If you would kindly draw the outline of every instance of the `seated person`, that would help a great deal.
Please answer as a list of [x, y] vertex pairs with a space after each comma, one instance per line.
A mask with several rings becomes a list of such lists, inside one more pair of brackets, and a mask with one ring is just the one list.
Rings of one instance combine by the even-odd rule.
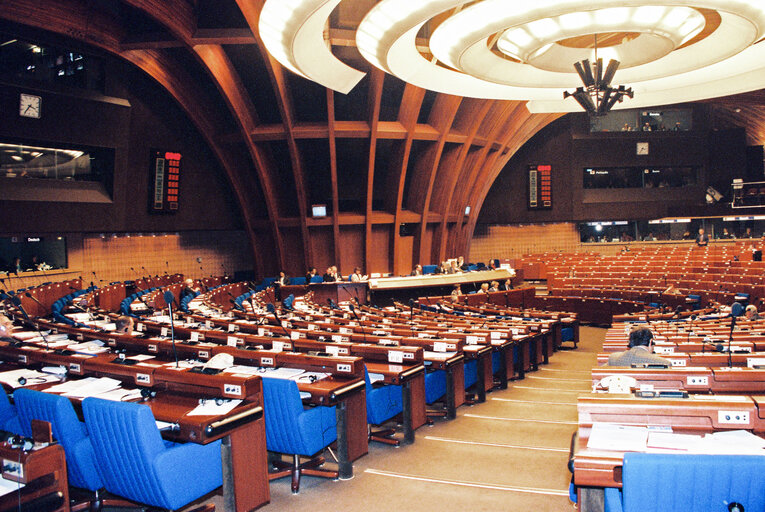
[[501, 287], [501, 290], [504, 291], [508, 291], [513, 289], [513, 287], [512, 278], [508, 279], [507, 279]]
[[453, 300], [457, 300], [457, 299], [461, 294], [462, 296], [461, 287], [459, 284], [455, 284], [453, 289], [451, 293], [451, 296]]
[[354, 270], [349, 279], [352, 282], [364, 282], [368, 280], [368, 275], [362, 275], [360, 267], [355, 267]]
[[436, 272], [436, 273], [441, 274], [449, 274], [451, 269], [449, 262], [445, 260], [446, 261], [442, 261], [439, 267]]
[[709, 239], [703, 228], [699, 228], [697, 236], [695, 240], [698, 247], [707, 246], [709, 242]]
[[8, 317], [0, 314], [0, 340], [5, 341], [13, 341], [12, 337], [13, 323]]
[[468, 271], [469, 264], [465, 263], [464, 258], [463, 256], [459, 256], [457, 260], [457, 263], [460, 269], [464, 272]]
[[194, 282], [192, 278], [187, 278], [184, 282], [184, 287], [181, 291], [180, 296], [180, 300], [183, 300], [185, 297], [190, 295], [193, 296], [199, 291], [199, 287], [194, 287]]
[[746, 306], [745, 313], [745, 319], [751, 321], [758, 320], [761, 318], [758, 313], [757, 308], [755, 305], [751, 304]]
[[410, 275], [413, 276], [422, 276], [423, 274], [422, 265], [418, 264], [417, 264], [413, 270]]
[[290, 284], [289, 283], [289, 279], [286, 275], [286, 273], [282, 270], [281, 270], [275, 283], [276, 284], [281, 286]]
[[121, 333], [132, 334], [133, 330], [134, 319], [131, 317], [122, 315], [115, 321], [116, 328], [115, 332]]
[[331, 266], [327, 268], [326, 272], [323, 276], [323, 281], [326, 282], [336, 282], [337, 280], [337, 276], [333, 271], [333, 266], [332, 268]]
[[499, 282], [497, 281], [492, 281], [488, 290], [488, 292], [495, 292], [499, 291]]
[[476, 292], [479, 293], [484, 293], [484, 294], [489, 292], [489, 283], [482, 283], [480, 289]]
[[649, 328], [645, 327], [639, 327], [630, 332], [629, 341], [629, 350], [622, 352], [615, 353], [610, 355], [608, 361], [608, 366], [622, 366], [629, 367], [634, 364], [649, 364], [662, 365], [666, 367], [671, 367], [670, 361], [652, 353], [653, 335]]
[[305, 274], [306, 280], [306, 284], [310, 284], [312, 278], [317, 275], [317, 271], [315, 267], [313, 267]]

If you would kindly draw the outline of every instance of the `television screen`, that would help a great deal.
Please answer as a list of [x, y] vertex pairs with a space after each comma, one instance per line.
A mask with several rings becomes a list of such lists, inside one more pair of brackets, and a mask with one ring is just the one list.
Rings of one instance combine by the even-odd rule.
[[327, 215], [327, 209], [326, 205], [320, 204], [315, 204], [313, 205], [312, 206], [312, 216], [315, 217], [326, 217]]

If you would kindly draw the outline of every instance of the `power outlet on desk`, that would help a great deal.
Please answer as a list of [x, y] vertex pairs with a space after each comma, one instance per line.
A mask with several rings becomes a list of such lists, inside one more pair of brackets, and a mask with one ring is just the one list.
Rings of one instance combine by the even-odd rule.
[[17, 461], [11, 461], [3, 458], [2, 463], [2, 476], [7, 479], [15, 481], [24, 481], [24, 471], [23, 464], [21, 464]]
[[675, 359], [671, 361], [672, 368], [673, 367], [685, 367], [686, 365], [686, 361], [683, 359]]
[[341, 363], [337, 364], [337, 371], [340, 372], [344, 372], [349, 373], [353, 370], [350, 364], [339, 364]]
[[707, 376], [687, 376], [687, 385], [708, 386], [709, 384], [709, 380]]
[[724, 411], [720, 410], [722, 411], [718, 411], [718, 422], [721, 424], [749, 425], [750, 421], [750, 417], [749, 412], [743, 411]]

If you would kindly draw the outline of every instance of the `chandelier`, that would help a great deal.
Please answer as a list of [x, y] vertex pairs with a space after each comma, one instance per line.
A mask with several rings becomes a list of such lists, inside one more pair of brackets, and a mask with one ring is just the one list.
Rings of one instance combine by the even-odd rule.
[[585, 87], [578, 87], [574, 92], [564, 91], [563, 98], [573, 97], [588, 114], [596, 116], [602, 116], [609, 112], [617, 102], [622, 102], [625, 96], [633, 98], [634, 94], [631, 88], [620, 86], [616, 88], [611, 87], [611, 82], [620, 64], [617, 60], [610, 59], [606, 68], [603, 68], [603, 59], [597, 57], [597, 33], [595, 37], [594, 57], [595, 63], [591, 64], [588, 58], [573, 64]]

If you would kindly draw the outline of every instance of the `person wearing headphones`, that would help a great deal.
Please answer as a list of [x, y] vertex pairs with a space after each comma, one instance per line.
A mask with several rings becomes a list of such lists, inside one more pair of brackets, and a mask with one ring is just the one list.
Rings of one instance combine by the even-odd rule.
[[662, 365], [666, 367], [671, 367], [671, 362], [668, 360], [652, 353], [653, 335], [649, 328], [645, 327], [638, 327], [630, 332], [629, 341], [629, 350], [609, 355], [608, 366], [618, 366], [629, 367], [635, 364], [639, 365], [643, 364]]
[[746, 306], [745, 313], [745, 319], [751, 321], [758, 320], [761, 318], [759, 314], [756, 306], [752, 304]]
[[123, 333], [132, 334], [134, 326], [134, 322], [133, 318], [125, 315], [118, 317], [115, 323], [116, 327], [115, 331], [118, 333]]

